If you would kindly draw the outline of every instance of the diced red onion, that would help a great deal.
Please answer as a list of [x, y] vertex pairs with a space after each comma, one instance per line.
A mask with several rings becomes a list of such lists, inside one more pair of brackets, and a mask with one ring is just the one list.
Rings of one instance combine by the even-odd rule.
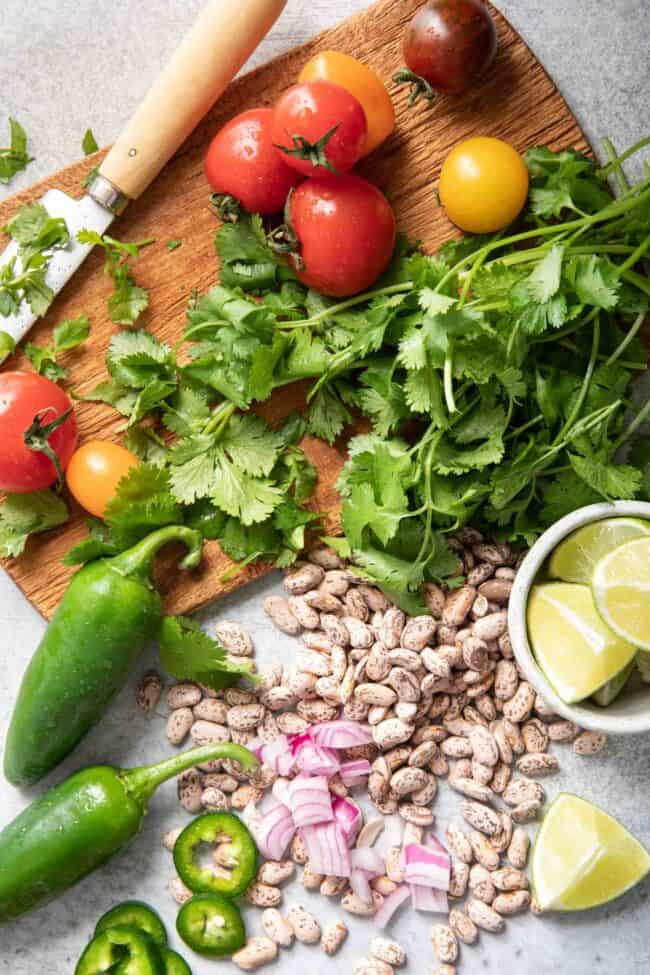
[[369, 847], [354, 848], [351, 852], [351, 861], [353, 870], [360, 870], [368, 874], [372, 877], [376, 877], [384, 874], [386, 867], [384, 858], [378, 853], [376, 849]]
[[349, 850], [346, 839], [339, 825], [333, 822], [303, 827], [300, 832], [307, 848], [310, 866], [313, 872], [327, 876], [350, 877], [352, 872]]
[[404, 876], [407, 883], [445, 891], [449, 890], [450, 872], [450, 856], [445, 852], [430, 849], [419, 844], [408, 844], [404, 849]]
[[349, 761], [341, 764], [339, 769], [342, 781], [346, 787], [351, 787], [364, 783], [366, 779], [370, 774], [371, 770], [370, 762], [364, 759], [358, 759]]
[[369, 878], [369, 874], [362, 870], [353, 868], [350, 877], [350, 886], [352, 890], [362, 902], [369, 905], [373, 903], [372, 891], [370, 887]]
[[437, 890], [429, 887], [411, 884], [410, 889], [413, 908], [418, 911], [433, 913], [443, 913], [448, 914], [449, 909], [447, 893], [441, 890]]
[[277, 860], [282, 859], [291, 840], [296, 830], [290, 810], [284, 804], [279, 803], [262, 816], [261, 822], [257, 826], [255, 830], [255, 836], [259, 850], [266, 859]]
[[382, 905], [374, 917], [374, 923], [378, 927], [383, 930], [389, 923], [395, 913], [398, 909], [410, 896], [410, 891], [408, 886], [404, 884], [399, 886], [389, 895], [385, 899]]
[[285, 776], [289, 774], [293, 768], [295, 763], [287, 736], [281, 735], [274, 741], [262, 746], [259, 756], [263, 762], [281, 776]]
[[309, 776], [301, 775], [293, 779], [288, 788], [289, 806], [296, 826], [301, 827], [325, 823], [333, 821], [334, 817], [331, 798], [326, 778], [322, 776]]
[[289, 780], [283, 777], [279, 777], [274, 782], [271, 790], [274, 797], [280, 802], [286, 806], [289, 806], [290, 802], [288, 789], [290, 784]]
[[346, 719], [339, 719], [314, 725], [310, 732], [313, 740], [321, 746], [337, 749], [348, 748], [368, 744], [373, 741], [371, 732], [368, 726]]
[[361, 826], [363, 817], [360, 810], [356, 804], [343, 797], [334, 797], [332, 801], [332, 809], [335, 820], [341, 829], [349, 846], [354, 841]]
[[323, 775], [329, 778], [339, 771], [340, 765], [336, 752], [332, 749], [321, 747], [309, 739], [300, 744], [294, 752], [295, 763], [300, 771], [312, 775]]
[[440, 853], [445, 854], [449, 854], [449, 848], [448, 846], [441, 836], [435, 833], [430, 833], [425, 845], [430, 848], [435, 850]]

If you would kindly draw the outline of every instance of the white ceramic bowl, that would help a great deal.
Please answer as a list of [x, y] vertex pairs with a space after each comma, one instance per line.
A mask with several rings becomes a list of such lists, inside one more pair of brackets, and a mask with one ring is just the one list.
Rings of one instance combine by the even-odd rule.
[[636, 517], [650, 520], [650, 503], [629, 501], [601, 503], [581, 508], [564, 517], [544, 533], [531, 548], [518, 571], [509, 602], [509, 629], [514, 654], [526, 678], [556, 713], [582, 727], [611, 734], [636, 734], [650, 731], [650, 686], [634, 680], [610, 706], [603, 708], [587, 701], [574, 705], [567, 704], [560, 699], [538, 666], [529, 644], [526, 617], [526, 608], [530, 590], [546, 560], [561, 541], [577, 529], [589, 523], [616, 516]]

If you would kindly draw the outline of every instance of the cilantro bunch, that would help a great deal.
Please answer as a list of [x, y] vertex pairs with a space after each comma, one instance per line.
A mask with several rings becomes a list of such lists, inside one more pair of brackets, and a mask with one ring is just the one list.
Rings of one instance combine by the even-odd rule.
[[[450, 241], [433, 258], [401, 241], [387, 273], [371, 292], [338, 303], [303, 288], [268, 245], [261, 219], [253, 216], [219, 228], [220, 284], [190, 304], [184, 340], [173, 350], [145, 332], [115, 336], [107, 357], [109, 376], [90, 396], [110, 403], [126, 417], [127, 442], [148, 465], [165, 473], [164, 498], [241, 562], [264, 558], [286, 565], [298, 554], [312, 514], [302, 509], [315, 477], [298, 446], [304, 430], [331, 443], [362, 418], [366, 431], [348, 440], [349, 456], [339, 479], [345, 539], [337, 543], [364, 573], [410, 610], [417, 610], [422, 582], [453, 576], [457, 564], [444, 536], [470, 520], [507, 539], [528, 542], [566, 512], [592, 501], [648, 495], [648, 448], [640, 436], [650, 408], [635, 405], [632, 385], [646, 358], [639, 336], [648, 311], [650, 284], [642, 263], [650, 250], [650, 176], [629, 187], [620, 163], [647, 140], [602, 168], [578, 152], [533, 148], [526, 157], [532, 183], [529, 204], [517, 225], [506, 233]], [[282, 386], [307, 381], [307, 413], [276, 430], [250, 412]], [[621, 190], [614, 200], [607, 183], [613, 173]], [[624, 444], [631, 448], [626, 464], [616, 461]]]

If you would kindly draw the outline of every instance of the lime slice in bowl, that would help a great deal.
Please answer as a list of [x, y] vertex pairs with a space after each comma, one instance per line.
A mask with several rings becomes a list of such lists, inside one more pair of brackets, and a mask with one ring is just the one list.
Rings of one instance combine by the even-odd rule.
[[623, 639], [646, 651], [650, 650], [650, 537], [643, 537], [625, 543], [601, 559], [595, 567], [592, 583], [592, 590], [597, 610], [610, 628]]
[[533, 849], [531, 861], [531, 873], [534, 896], [542, 911], [578, 911], [602, 905], [623, 894], [646, 876], [650, 870], [650, 854], [618, 821], [593, 804], [572, 794], [562, 793], [551, 804], [541, 824]]
[[596, 565], [600, 559], [616, 548], [628, 541], [646, 535], [650, 536], [650, 522], [639, 519], [620, 517], [613, 517], [590, 523], [575, 531], [559, 544], [552, 554], [548, 564], [548, 572], [551, 578], [573, 583], [590, 584]]
[[592, 697], [594, 702], [601, 707], [607, 707], [618, 697], [626, 685], [634, 669], [634, 664], [639, 654], [624, 668], [595, 692]]
[[565, 583], [547, 583], [532, 587], [527, 606], [527, 618], [529, 638], [534, 655], [541, 669], [560, 697], [567, 703], [574, 703], [589, 697], [626, 667], [636, 654], [636, 647], [618, 636], [607, 627], [596, 610], [590, 590], [587, 586]]

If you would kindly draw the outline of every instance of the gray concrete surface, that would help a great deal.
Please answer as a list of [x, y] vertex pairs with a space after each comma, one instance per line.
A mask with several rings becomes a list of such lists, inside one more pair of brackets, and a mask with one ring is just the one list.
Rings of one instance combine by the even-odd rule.
[[[36, 161], [11, 186], [13, 192], [79, 157], [82, 134], [90, 124], [102, 144], [112, 139], [199, 8], [200, 0], [177, 0], [111, 3], [107, 0], [4, 0], [0, 17], [0, 127], [11, 113], [25, 124]], [[650, 33], [647, 0], [500, 0], [499, 6], [521, 32], [555, 78], [591, 139], [607, 134], [622, 148], [647, 133], [650, 116]], [[45, 910], [0, 931], [0, 972], [4, 975], [70, 974], [99, 914], [118, 900], [136, 895], [156, 905], [173, 931], [175, 908], [164, 888], [173, 871], [169, 857], [160, 844], [163, 831], [186, 820], [169, 784], [153, 803], [146, 830], [129, 852]], [[515, 975], [642, 975], [650, 970], [647, 884], [610, 907], [576, 917], [514, 918], [503, 937], [482, 936], [479, 946], [462, 951], [461, 975], [504, 972]], [[601, 803], [649, 844], [648, 800], [650, 740], [614, 740], [605, 754], [589, 761], [562, 750], [562, 775], [548, 782], [550, 796], [563, 788]], [[136, 712], [133, 705], [133, 680], [101, 724], [50, 781], [54, 782], [81, 765], [104, 761], [129, 765], [152, 760], [166, 753], [163, 706], [149, 718]], [[0, 741], [4, 735], [21, 673], [45, 626], [4, 573], [0, 573]], [[292, 46], [349, 13], [365, 8], [366, 0], [290, 0], [284, 17], [253, 59], [256, 64]], [[278, 584], [272, 579], [246, 589], [202, 616], [210, 624], [222, 613], [241, 619], [254, 632], [259, 658], [290, 656], [294, 644], [268, 627], [261, 609], [263, 595]], [[436, 967], [428, 938], [429, 918], [405, 912], [394, 926], [395, 936], [410, 948], [409, 972], [427, 975]], [[302, 948], [285, 955], [271, 970], [285, 973], [304, 965], [317, 975], [334, 970], [317, 948]], [[336, 964], [347, 975], [367, 946], [374, 930], [368, 922], [351, 923], [352, 936]], [[42, 788], [22, 793], [0, 781], [0, 826], [14, 815]], [[457, 811], [457, 799], [444, 788], [435, 810], [442, 828]], [[335, 913], [332, 905], [296, 889], [286, 899], [304, 899], [323, 920]], [[195, 957], [190, 959], [195, 975], [235, 971], [227, 962], [218, 966]], [[259, 934], [259, 917], [249, 911], [250, 928]], [[142, 663], [142, 670], [155, 661], [153, 649]]]

